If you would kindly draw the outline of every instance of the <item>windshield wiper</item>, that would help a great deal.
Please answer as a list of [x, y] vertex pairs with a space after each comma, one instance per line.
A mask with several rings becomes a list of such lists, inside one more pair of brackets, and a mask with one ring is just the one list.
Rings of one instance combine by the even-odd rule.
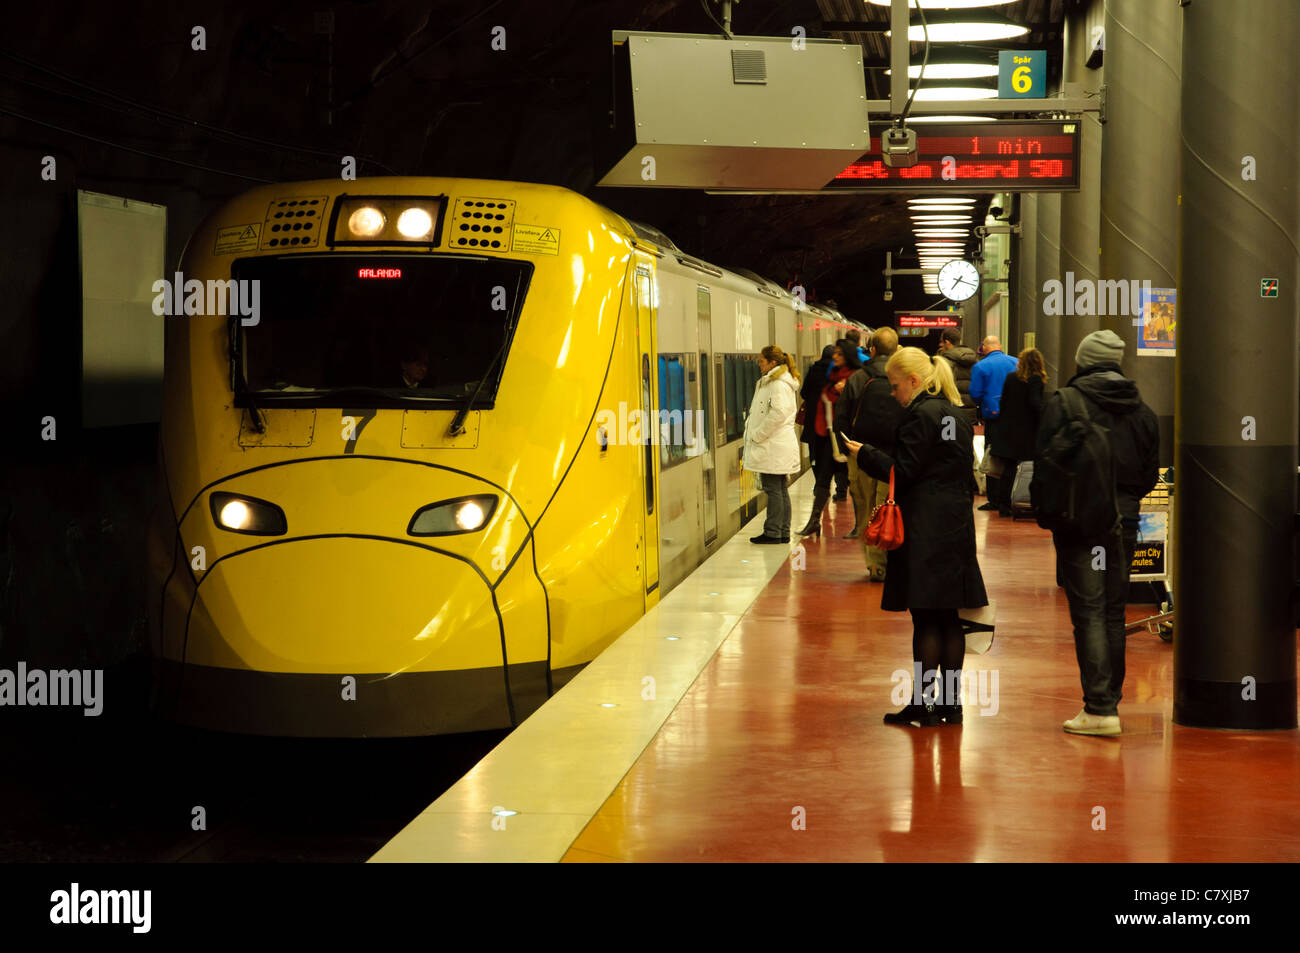
[[476, 387], [454, 417], [448, 431], [448, 435], [454, 437], [464, 433], [464, 423], [471, 408], [478, 397], [484, 385], [508, 347], [510, 339], [508, 334], [485, 371], [480, 378]]

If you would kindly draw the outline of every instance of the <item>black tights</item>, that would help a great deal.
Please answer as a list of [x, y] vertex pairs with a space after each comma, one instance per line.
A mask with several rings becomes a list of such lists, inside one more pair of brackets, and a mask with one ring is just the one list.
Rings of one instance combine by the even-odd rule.
[[[922, 680], [926, 677], [926, 673], [941, 669], [943, 680], [938, 687], [940, 704], [958, 704], [961, 696], [950, 697], [947, 683], [952, 676], [958, 680], [952, 691], [960, 692], [960, 674], [965, 652], [965, 639], [957, 609], [915, 609], [910, 610], [913, 622], [913, 653], [915, 661], [920, 663]], [[924, 702], [931, 699], [928, 682], [922, 681]]]

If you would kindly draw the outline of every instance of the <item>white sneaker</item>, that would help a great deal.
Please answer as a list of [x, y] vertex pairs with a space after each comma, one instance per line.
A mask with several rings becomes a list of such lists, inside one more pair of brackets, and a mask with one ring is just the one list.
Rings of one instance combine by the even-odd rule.
[[1091, 714], [1082, 709], [1077, 716], [1063, 722], [1063, 729], [1069, 733], [1085, 735], [1108, 736], [1117, 736], [1121, 734], [1121, 724], [1118, 715], [1106, 716], [1100, 716]]

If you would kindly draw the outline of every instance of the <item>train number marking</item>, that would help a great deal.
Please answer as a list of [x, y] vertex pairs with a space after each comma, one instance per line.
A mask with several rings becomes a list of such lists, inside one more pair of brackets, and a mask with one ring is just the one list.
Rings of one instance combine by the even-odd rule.
[[344, 454], [350, 454], [354, 453], [361, 434], [367, 423], [377, 415], [377, 409], [345, 410], [341, 422], [341, 436], [345, 443]]

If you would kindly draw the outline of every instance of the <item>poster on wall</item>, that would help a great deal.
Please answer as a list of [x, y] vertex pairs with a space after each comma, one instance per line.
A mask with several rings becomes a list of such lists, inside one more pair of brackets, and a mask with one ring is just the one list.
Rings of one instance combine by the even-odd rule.
[[1168, 512], [1141, 512], [1139, 516], [1140, 522], [1131, 569], [1131, 576], [1161, 576], [1165, 574], [1165, 547], [1168, 536]]
[[1137, 346], [1137, 355], [1174, 357], [1176, 348], [1176, 289], [1155, 289], [1143, 287], [1140, 294], [1141, 315]]

